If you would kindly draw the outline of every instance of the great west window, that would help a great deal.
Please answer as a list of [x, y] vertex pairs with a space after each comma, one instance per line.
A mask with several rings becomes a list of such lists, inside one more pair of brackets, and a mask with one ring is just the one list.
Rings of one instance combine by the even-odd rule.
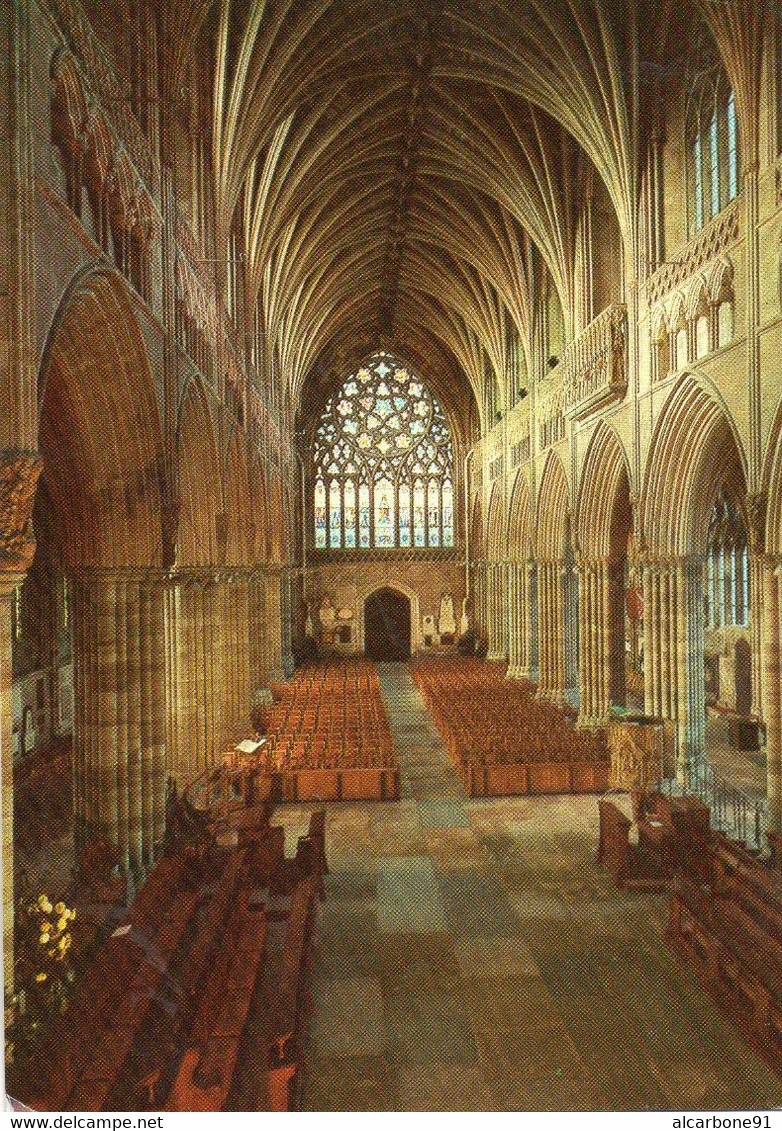
[[440, 405], [422, 380], [388, 352], [378, 353], [369, 358], [366, 363], [348, 378], [328, 402], [315, 432], [313, 511], [315, 549], [449, 548], [454, 546], [454, 510], [453, 457], [451, 435]]

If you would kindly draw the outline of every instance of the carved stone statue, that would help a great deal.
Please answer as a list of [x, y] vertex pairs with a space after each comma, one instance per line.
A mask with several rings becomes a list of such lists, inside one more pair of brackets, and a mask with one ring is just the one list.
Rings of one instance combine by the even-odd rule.
[[32, 512], [37, 483], [42, 469], [42, 461], [36, 453], [15, 451], [0, 454], [0, 570], [6, 572], [25, 572], [31, 564], [35, 550], [35, 540], [32, 524]]
[[328, 594], [324, 594], [318, 610], [318, 618], [321, 628], [324, 640], [327, 642], [331, 642], [333, 638], [336, 619], [336, 611], [332, 599]]
[[625, 367], [625, 312], [623, 307], [614, 307], [611, 314], [612, 369], [610, 379], [612, 384], [622, 386], [626, 384]]
[[447, 592], [442, 595], [439, 611], [438, 629], [440, 637], [447, 636], [452, 637], [456, 632], [456, 623], [454, 613], [454, 605], [452, 593]]

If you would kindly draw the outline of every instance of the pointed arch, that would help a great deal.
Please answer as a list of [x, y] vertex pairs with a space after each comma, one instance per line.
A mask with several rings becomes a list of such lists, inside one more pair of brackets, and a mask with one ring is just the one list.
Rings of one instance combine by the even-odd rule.
[[765, 521], [765, 544], [767, 552], [774, 555], [782, 555], [782, 398], [777, 410], [775, 423], [768, 449], [765, 481], [768, 485], [768, 497]]
[[675, 387], [664, 407], [654, 432], [647, 460], [642, 509], [642, 534], [651, 554], [659, 558], [678, 557], [701, 551], [705, 548], [710, 513], [719, 481], [732, 474], [746, 484], [746, 462], [736, 428], [725, 407], [690, 374], [684, 374]]
[[542, 476], [538, 504], [537, 536], [538, 554], [541, 561], [555, 561], [564, 559], [567, 550], [570, 515], [570, 504], [567, 480], [561, 458], [554, 452], [550, 450]]
[[251, 494], [251, 504], [253, 512], [253, 558], [255, 562], [264, 562], [268, 560], [270, 555], [269, 539], [270, 535], [270, 525], [268, 520], [269, 508], [266, 478], [260, 459], [256, 457], [250, 472]]
[[179, 526], [177, 544], [177, 566], [203, 566], [222, 561], [218, 536], [218, 515], [222, 515], [218, 452], [211, 415], [205, 391], [198, 381], [192, 380], [183, 401], [177, 435], [177, 462], [180, 499]]
[[470, 528], [470, 541], [471, 557], [473, 561], [479, 560], [483, 556], [485, 546], [484, 539], [483, 509], [482, 498], [480, 492], [478, 492], [473, 499]]
[[629, 495], [629, 465], [625, 451], [615, 430], [602, 421], [597, 426], [590, 441], [580, 479], [575, 522], [579, 550], [583, 556], [592, 559], [609, 557], [612, 549], [612, 528], [619, 492], [625, 496]]
[[488, 561], [500, 561], [505, 557], [506, 551], [504, 543], [505, 521], [502, 483], [498, 480], [494, 485], [491, 492], [488, 513], [485, 554]]
[[50, 331], [39, 378], [40, 410], [39, 442], [44, 461], [43, 479], [60, 527], [66, 561], [71, 565], [158, 565], [162, 559], [161, 488], [162, 434], [152, 373], [143, 338], [123, 280], [112, 271], [91, 271], [76, 278], [65, 294]]
[[249, 480], [244, 444], [244, 433], [236, 427], [228, 443], [227, 464], [223, 495], [227, 531], [225, 560], [227, 565], [240, 565], [249, 564], [252, 560], [254, 542], [253, 513], [251, 502]]
[[269, 535], [269, 554], [271, 560], [278, 563], [283, 560], [284, 548], [286, 544], [286, 536], [284, 528], [285, 518], [283, 503], [282, 487], [279, 477], [276, 473], [270, 485], [269, 498], [269, 512], [270, 516]]
[[507, 542], [509, 555], [513, 561], [532, 561], [534, 554], [530, 493], [527, 479], [523, 471], [519, 470], [516, 476], [509, 509]]

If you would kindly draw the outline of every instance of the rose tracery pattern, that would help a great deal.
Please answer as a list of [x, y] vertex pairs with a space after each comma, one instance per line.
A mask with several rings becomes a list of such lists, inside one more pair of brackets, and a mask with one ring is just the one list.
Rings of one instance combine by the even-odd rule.
[[314, 537], [316, 549], [343, 549], [452, 547], [454, 543], [453, 490], [453, 458], [451, 434], [440, 406], [425, 384], [392, 355], [385, 352], [377, 353], [347, 379], [327, 404], [315, 433], [314, 474]]

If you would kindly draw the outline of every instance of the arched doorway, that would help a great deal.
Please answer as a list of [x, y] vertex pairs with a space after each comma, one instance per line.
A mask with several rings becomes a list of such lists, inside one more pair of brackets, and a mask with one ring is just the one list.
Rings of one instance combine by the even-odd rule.
[[364, 606], [364, 627], [365, 653], [368, 657], [377, 661], [403, 661], [410, 658], [411, 631], [411, 614], [410, 599], [402, 593], [386, 586], [374, 592], [366, 598]]

